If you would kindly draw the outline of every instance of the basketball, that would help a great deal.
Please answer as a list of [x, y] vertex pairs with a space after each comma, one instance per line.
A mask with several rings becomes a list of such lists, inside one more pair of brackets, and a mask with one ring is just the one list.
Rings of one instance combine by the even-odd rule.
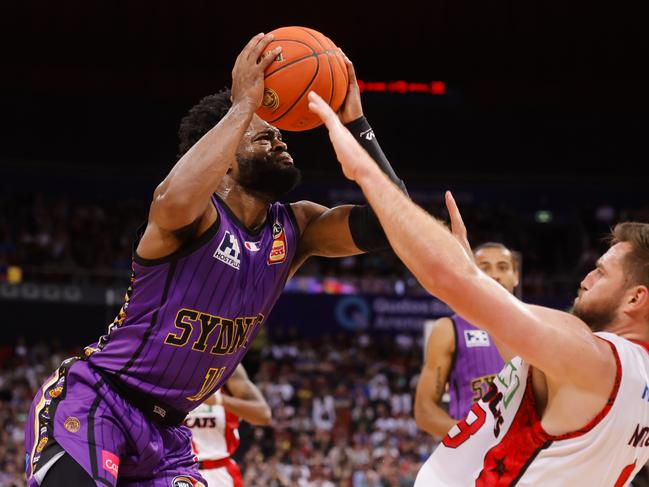
[[278, 46], [282, 46], [282, 51], [272, 63], [265, 70], [265, 88], [262, 104], [257, 113], [262, 119], [282, 130], [291, 131], [304, 131], [317, 127], [322, 123], [318, 116], [309, 111], [307, 94], [312, 90], [320, 96], [337, 112], [345, 98], [348, 85], [348, 74], [343, 56], [333, 42], [320, 32], [306, 27], [290, 26], [273, 30], [274, 40], [267, 46], [269, 51]]

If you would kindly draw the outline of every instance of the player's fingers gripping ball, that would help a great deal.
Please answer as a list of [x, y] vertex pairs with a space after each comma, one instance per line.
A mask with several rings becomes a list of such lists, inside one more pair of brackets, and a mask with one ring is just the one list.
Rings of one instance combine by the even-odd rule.
[[261, 118], [282, 130], [291, 131], [303, 131], [318, 127], [322, 122], [319, 116], [308, 109], [308, 93], [313, 90], [337, 112], [340, 108], [346, 96], [348, 85], [348, 73], [344, 58], [337, 46], [328, 38], [319, 32], [305, 27], [292, 26], [277, 29], [272, 31], [274, 38], [265, 50], [269, 51], [278, 46], [282, 46], [282, 51], [265, 70], [264, 80], [265, 88], [262, 104], [256, 112]]

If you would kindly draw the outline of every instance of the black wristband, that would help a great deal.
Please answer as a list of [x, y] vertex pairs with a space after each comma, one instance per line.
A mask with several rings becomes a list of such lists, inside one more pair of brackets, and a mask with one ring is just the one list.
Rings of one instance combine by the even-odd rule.
[[404, 183], [395, 173], [379, 144], [373, 130], [364, 116], [361, 117], [345, 125], [359, 143], [368, 153], [374, 160], [382, 171], [406, 194], [408, 194]]

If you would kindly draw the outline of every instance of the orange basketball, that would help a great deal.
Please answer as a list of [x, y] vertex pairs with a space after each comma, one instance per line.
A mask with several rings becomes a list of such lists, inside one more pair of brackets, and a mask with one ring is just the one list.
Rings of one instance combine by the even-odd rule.
[[291, 131], [303, 131], [317, 127], [322, 123], [317, 115], [309, 111], [307, 93], [313, 90], [319, 95], [337, 112], [345, 98], [348, 85], [348, 74], [344, 59], [337, 47], [331, 40], [316, 30], [297, 26], [277, 28], [273, 31], [274, 39], [268, 46], [268, 50], [282, 45], [282, 52], [265, 70], [265, 88], [263, 102], [257, 113], [261, 118], [282, 130]]

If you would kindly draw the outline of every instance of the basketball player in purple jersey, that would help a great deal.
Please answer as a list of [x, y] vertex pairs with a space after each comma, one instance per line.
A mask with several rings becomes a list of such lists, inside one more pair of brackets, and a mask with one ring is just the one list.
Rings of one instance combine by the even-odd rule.
[[[35, 397], [26, 426], [26, 473], [30, 487], [81, 486], [186, 487], [204, 485], [191, 449], [189, 429], [181, 425], [186, 415], [223, 385], [236, 368], [276, 302], [287, 280], [310, 255], [340, 257], [388, 247], [387, 239], [370, 207], [346, 205], [330, 209], [306, 200], [286, 205], [275, 201], [297, 184], [300, 175], [278, 130], [255, 115], [264, 93], [264, 69], [282, 49], [265, 50], [273, 36], [260, 34], [252, 38], [237, 57], [232, 73], [232, 89], [204, 98], [181, 123], [181, 158], [154, 192], [147, 224], [134, 246], [133, 273], [122, 311], [98, 342], [86, 348], [82, 357], [68, 359], [50, 376]], [[390, 178], [405, 189], [385, 158], [363, 113], [352, 63], [346, 59], [350, 83], [340, 117]]]
[[[455, 313], [450, 317], [444, 317], [435, 321], [427, 341], [425, 361], [416, 389], [415, 418], [419, 428], [436, 437], [444, 437], [456, 423], [467, 415], [474, 402], [482, 398], [496, 374], [503, 368], [504, 364], [495, 344], [486, 331], [477, 328]], [[512, 294], [519, 281], [519, 274], [517, 262], [511, 251], [502, 244], [490, 242], [477, 246], [473, 253], [477, 266]], [[449, 387], [450, 401], [447, 413], [441, 406], [441, 400], [447, 383]]]

